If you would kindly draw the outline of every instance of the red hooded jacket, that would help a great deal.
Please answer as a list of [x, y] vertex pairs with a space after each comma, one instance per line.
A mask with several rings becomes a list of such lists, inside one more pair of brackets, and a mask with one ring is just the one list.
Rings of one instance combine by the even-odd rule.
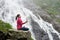
[[19, 16], [17, 19], [17, 28], [18, 30], [22, 28], [22, 25], [25, 23], [23, 23], [21, 18]]

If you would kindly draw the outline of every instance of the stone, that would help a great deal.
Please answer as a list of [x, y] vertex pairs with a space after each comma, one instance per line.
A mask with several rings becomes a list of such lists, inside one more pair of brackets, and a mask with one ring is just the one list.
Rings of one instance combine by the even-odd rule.
[[[0, 32], [0, 40], [27, 40], [31, 40], [31, 33], [28, 31], [16, 30], [9, 30], [7, 31], [9, 32], [5, 33], [1, 31]], [[3, 39], [3, 38], [4, 38], [5, 39]]]

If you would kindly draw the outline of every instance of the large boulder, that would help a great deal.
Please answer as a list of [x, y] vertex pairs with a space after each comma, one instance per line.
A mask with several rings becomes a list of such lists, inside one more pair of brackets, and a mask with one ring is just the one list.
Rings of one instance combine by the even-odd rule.
[[31, 37], [31, 33], [28, 31], [16, 30], [7, 30], [9, 31], [5, 33], [1, 31], [0, 32], [0, 40], [32, 40]]

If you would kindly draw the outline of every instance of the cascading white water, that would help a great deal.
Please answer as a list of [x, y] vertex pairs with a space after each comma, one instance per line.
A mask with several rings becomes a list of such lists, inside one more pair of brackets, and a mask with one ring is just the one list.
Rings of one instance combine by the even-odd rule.
[[[2, 5], [4, 6], [0, 5], [2, 6], [0, 9], [0, 19], [6, 22], [8, 22], [12, 25], [15, 30], [16, 28], [16, 22], [15, 18], [17, 14], [21, 14], [22, 20], [25, 21], [26, 21], [26, 18], [29, 22], [22, 26], [25, 26], [29, 28], [30, 28], [31, 33], [33, 38], [35, 39], [33, 40], [36, 40], [32, 31], [32, 26], [30, 24], [31, 20], [30, 17], [36, 22], [39, 24], [40, 28], [44, 30], [48, 35], [50, 40], [54, 40], [52, 34], [50, 33], [56, 33], [59, 37], [60, 39], [60, 36], [58, 32], [53, 28], [52, 24], [49, 23], [44, 21], [40, 16], [39, 18], [41, 19], [36, 18], [38, 17], [36, 16], [31, 12], [33, 11], [28, 10], [30, 9], [25, 8], [22, 2], [22, 0], [1, 0], [0, 3], [2, 2], [3, 4], [3, 2], [6, 3]], [[38, 14], [38, 16], [39, 16], [39, 15]]]
[[[24, 13], [23, 11], [24, 7], [22, 3], [22, 0], [1, 0], [1, 2], [2, 6], [1, 4], [2, 8], [0, 8], [0, 20], [2, 20], [9, 23], [13, 26], [14, 29], [16, 29], [16, 22], [15, 18], [17, 14], [20, 14], [23, 21], [23, 22], [27, 20], [28, 19], [29, 22], [29, 18], [25, 19], [27, 18], [25, 17], [29, 17], [28, 13]], [[34, 40], [36, 39], [34, 37], [33, 37], [34, 35], [31, 29], [32, 29], [31, 25], [28, 23], [30, 22], [26, 23], [26, 24], [22, 26], [28, 27], [30, 30], [32, 35], [32, 39], [33, 38], [34, 38]], [[2, 4], [3, 2], [4, 4], [5, 5]], [[26, 14], [26, 15], [25, 16], [25, 14]]]
[[53, 28], [52, 24], [49, 23], [44, 21], [39, 15], [38, 15], [40, 19], [37, 18], [32, 12], [25, 8], [24, 10], [27, 10], [25, 12], [30, 14], [27, 15], [30, 15], [34, 21], [38, 23], [43, 30], [48, 33], [50, 40], [54, 40], [52, 34], [50, 33], [56, 33], [58, 36], [60, 40], [60, 36], [58, 32]]

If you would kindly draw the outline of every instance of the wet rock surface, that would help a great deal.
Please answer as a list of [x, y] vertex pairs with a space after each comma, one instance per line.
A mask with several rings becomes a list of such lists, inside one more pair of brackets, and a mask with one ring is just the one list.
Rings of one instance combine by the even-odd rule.
[[54, 40], [60, 40], [56, 33], [51, 33], [53, 37]]
[[[35, 14], [39, 18], [38, 15], [40, 15], [44, 21], [46, 21], [50, 23], [54, 26], [55, 29], [59, 32], [60, 32], [60, 24], [55, 21], [56, 20], [51, 18], [51, 16], [47, 12], [42, 9], [39, 6], [35, 5], [32, 1], [29, 0], [29, 1], [28, 0], [25, 0], [23, 1], [24, 6], [32, 11], [34, 15]], [[35, 35], [35, 37], [37, 40], [49, 40], [48, 34], [45, 32], [39, 27], [39, 25], [35, 22], [32, 20], [32, 22], [31, 25], [33, 26], [32, 28], [33, 28], [33, 31]], [[54, 33], [52, 33], [52, 35], [54, 40], [60, 40], [58, 37], [57, 34]], [[42, 34], [42, 33], [44, 33]], [[32, 24], [33, 24], [33, 25]]]
[[57, 31], [60, 32], [60, 23], [56, 22], [55, 19], [54, 19], [45, 11], [35, 4], [31, 1], [30, 0], [28, 1], [29, 0], [24, 0], [23, 3], [25, 7], [29, 9], [39, 18], [38, 16], [39, 14], [42, 18], [44, 20], [52, 24]]
[[38, 24], [34, 21], [33, 20], [32, 18], [31, 22], [32, 20], [31, 24], [33, 27], [32, 26], [33, 30], [33, 31], [35, 35], [36, 40], [49, 40], [48, 34], [43, 30], [40, 28]]

